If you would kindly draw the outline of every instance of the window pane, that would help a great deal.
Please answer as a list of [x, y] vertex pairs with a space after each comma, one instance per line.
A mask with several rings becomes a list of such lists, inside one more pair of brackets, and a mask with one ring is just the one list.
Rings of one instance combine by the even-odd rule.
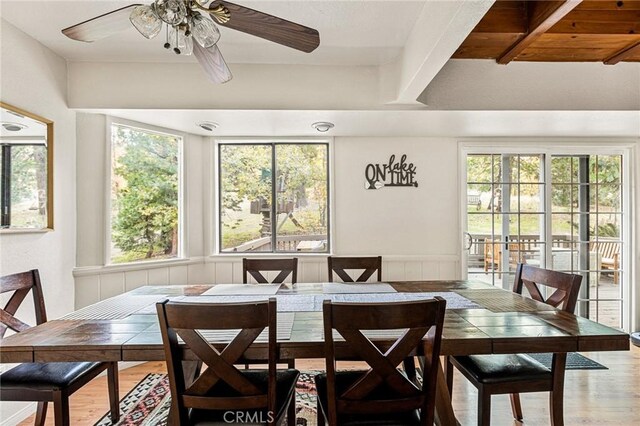
[[260, 251], [271, 251], [271, 246], [272, 154], [272, 145], [220, 145], [220, 221], [221, 251], [233, 252]]
[[552, 182], [556, 184], [563, 183], [573, 183], [578, 182], [578, 159], [574, 157], [552, 157], [551, 166]]
[[469, 155], [467, 158], [467, 182], [482, 183], [490, 183], [492, 180], [492, 155]]
[[328, 187], [327, 170], [328, 146], [324, 144], [279, 144], [275, 146], [276, 169], [277, 173], [276, 190], [276, 251], [326, 252], [328, 248], [327, 230], [328, 226]]
[[543, 185], [533, 184], [519, 184], [519, 197], [520, 211], [525, 212], [544, 212], [543, 191]]
[[15, 145], [10, 146], [10, 175], [9, 179], [10, 185], [10, 215], [9, 222], [11, 228], [45, 228], [47, 224], [47, 148], [43, 145]]
[[179, 162], [181, 138], [113, 124], [112, 128], [111, 233], [111, 262], [118, 263], [154, 259], [172, 258], [177, 256], [179, 243], [178, 219], [179, 181]]
[[519, 156], [519, 167], [520, 169], [519, 182], [524, 183], [534, 183], [541, 182], [540, 176], [541, 162], [541, 156]]

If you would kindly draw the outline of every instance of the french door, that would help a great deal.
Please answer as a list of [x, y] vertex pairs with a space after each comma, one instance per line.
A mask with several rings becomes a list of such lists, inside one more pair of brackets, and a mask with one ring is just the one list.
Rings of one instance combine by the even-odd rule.
[[526, 153], [465, 152], [466, 190], [464, 213], [465, 245], [465, 271], [469, 279], [481, 280], [511, 290], [517, 264], [522, 263], [583, 275], [583, 279], [577, 309], [578, 314], [610, 326], [623, 327], [626, 313], [626, 265], [624, 253], [626, 226], [623, 156], [619, 154], [561, 153]]

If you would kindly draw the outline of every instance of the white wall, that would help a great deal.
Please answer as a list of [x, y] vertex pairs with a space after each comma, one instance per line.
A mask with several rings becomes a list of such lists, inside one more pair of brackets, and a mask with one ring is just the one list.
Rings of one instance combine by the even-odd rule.
[[[339, 183], [334, 186], [333, 225], [334, 253], [338, 255], [383, 255], [384, 263], [383, 271], [384, 279], [452, 279], [460, 276], [458, 215], [450, 212], [458, 212], [457, 179], [457, 145], [454, 140], [442, 138], [413, 138], [339, 137], [334, 140], [333, 180]], [[216, 231], [210, 226], [207, 206], [210, 200], [210, 141], [189, 134], [185, 140], [185, 174], [188, 203], [187, 217], [188, 259], [168, 263], [102, 267], [103, 237], [95, 232], [105, 217], [95, 210], [104, 196], [94, 189], [105, 183], [104, 168], [98, 166], [106, 162], [93, 158], [105, 153], [104, 115], [78, 114], [78, 266], [76, 270], [76, 308], [146, 284], [171, 284], [229, 282], [241, 282], [241, 256], [210, 256], [209, 237]], [[392, 154], [407, 154], [407, 160], [416, 164], [418, 188], [386, 188], [374, 191], [364, 189], [364, 169], [367, 163], [386, 163]], [[300, 256], [299, 281], [315, 282], [326, 280], [326, 256]], [[96, 167], [85, 164], [82, 155], [90, 156]]]
[[[2, 101], [16, 106], [54, 121], [54, 231], [45, 233], [0, 234], [0, 276], [36, 268], [40, 270], [48, 316], [51, 320], [73, 310], [74, 283], [72, 273], [75, 262], [75, 230], [76, 142], [75, 113], [66, 106], [67, 73], [65, 61], [2, 19], [0, 45], [0, 94]], [[30, 407], [24, 403], [0, 403], [2, 421], [10, 423], [30, 413], [21, 409]], [[30, 298], [24, 303], [29, 306]]]

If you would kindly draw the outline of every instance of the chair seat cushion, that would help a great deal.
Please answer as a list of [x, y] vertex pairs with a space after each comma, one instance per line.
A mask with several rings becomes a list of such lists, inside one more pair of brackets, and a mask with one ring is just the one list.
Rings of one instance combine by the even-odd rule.
[[5, 372], [0, 375], [0, 382], [3, 389], [24, 389], [47, 390], [57, 390], [69, 387], [75, 381], [96, 368], [101, 367], [103, 364], [96, 362], [55, 362], [53, 363], [23, 363]]
[[[338, 423], [342, 426], [346, 426], [365, 425], [370, 426], [403, 425], [420, 425], [420, 414], [418, 410], [412, 410], [407, 412], [397, 412], [369, 414], [339, 414]], [[365, 371], [338, 371], [336, 374], [336, 395], [340, 395], [345, 391], [357, 380], [362, 377]], [[316, 388], [320, 404], [319, 409], [322, 409], [326, 417], [328, 412], [327, 379], [326, 373], [321, 373], [315, 377]], [[398, 397], [394, 391], [383, 384], [376, 389], [367, 396], [366, 400], [390, 400]]]
[[[227, 425], [231, 423], [241, 423], [245, 425], [265, 425], [268, 419], [267, 409], [257, 410], [214, 410], [194, 409], [189, 412], [190, 425], [202, 426]], [[278, 370], [276, 374], [276, 407], [275, 420], [284, 418], [289, 403], [292, 399], [300, 372], [294, 369]], [[239, 370], [243, 375], [260, 389], [266, 392], [268, 387], [268, 370]], [[211, 397], [226, 397], [241, 396], [238, 392], [222, 381], [220, 381], [205, 395]]]
[[506, 354], [504, 355], [480, 355], [462, 356], [454, 357], [454, 362], [458, 368], [469, 373], [477, 382], [487, 384], [537, 380], [544, 379], [552, 379], [552, 371], [539, 362], [529, 357], [519, 354]]

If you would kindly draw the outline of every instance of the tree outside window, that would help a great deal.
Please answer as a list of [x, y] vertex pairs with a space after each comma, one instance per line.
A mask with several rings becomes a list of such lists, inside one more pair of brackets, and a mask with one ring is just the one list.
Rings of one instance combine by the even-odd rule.
[[112, 128], [111, 201], [111, 263], [118, 263], [157, 259], [177, 258], [179, 251], [179, 159], [182, 139], [180, 137], [114, 124]]

